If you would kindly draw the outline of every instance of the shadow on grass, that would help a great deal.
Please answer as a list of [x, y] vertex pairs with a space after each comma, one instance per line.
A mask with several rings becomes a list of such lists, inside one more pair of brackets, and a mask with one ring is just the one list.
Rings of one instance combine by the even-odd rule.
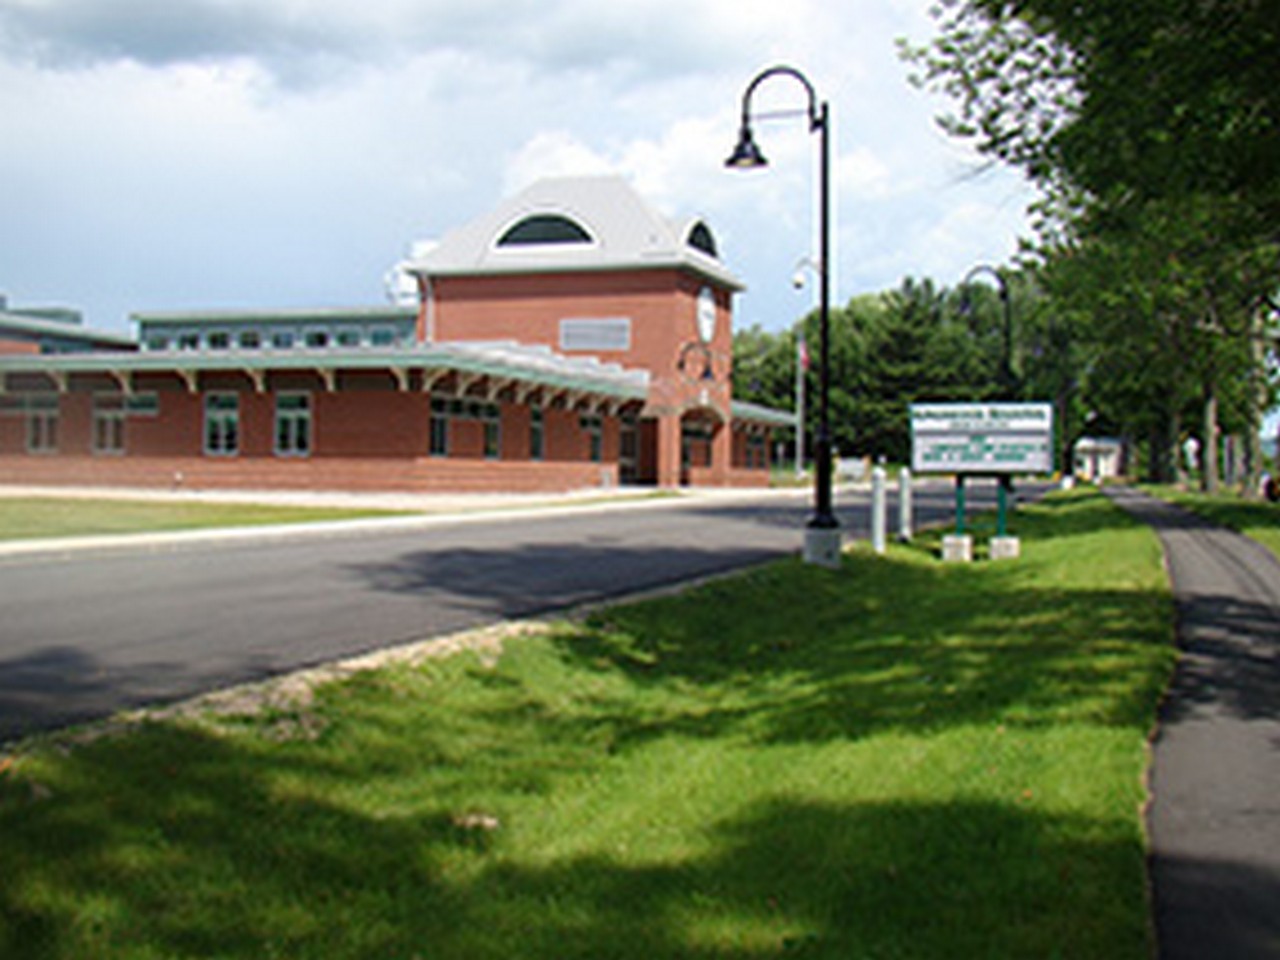
[[[886, 731], [912, 732], [986, 722], [1038, 727], [1070, 722], [1138, 728], [1152, 720], [1152, 704], [1168, 678], [1172, 655], [1172, 604], [1167, 591], [1154, 584], [1100, 589], [1053, 578], [1053, 552], [1047, 563], [957, 566], [921, 561], [919, 554], [936, 549], [930, 542], [883, 558], [860, 551], [846, 557], [838, 575], [788, 562], [748, 574], [743, 582], [715, 584], [656, 603], [610, 609], [558, 638], [567, 658], [601, 672], [619, 671], [636, 683], [659, 690], [683, 687], [706, 694], [674, 701], [642, 718], [623, 708], [611, 720], [621, 746], [671, 731], [707, 738], [738, 734], [762, 742], [813, 742], [855, 739]], [[1091, 551], [1095, 534], [1125, 530], [1146, 539], [1130, 520], [1097, 503], [1071, 501], [1043, 508], [1026, 525], [1027, 549]]]
[[[705, 842], [696, 855], [622, 863], [600, 854], [548, 860], [513, 856], [508, 836], [539, 811], [530, 805], [492, 834], [479, 835], [428, 802], [401, 816], [374, 815], [289, 791], [292, 777], [315, 773], [316, 760], [305, 749], [271, 753], [192, 731], [157, 729], [81, 749], [61, 763], [59, 777], [35, 797], [27, 781], [0, 781], [0, 849], [5, 867], [0, 889], [0, 955], [36, 960], [131, 957], [448, 958], [628, 958], [901, 957], [1129, 957], [1143, 955], [1146, 933], [1140, 912], [1123, 907], [1142, 895], [1141, 856], [1125, 826], [986, 802], [830, 804], [776, 798], [752, 804], [705, 825]], [[320, 763], [322, 775], [359, 775], [359, 769], [333, 770]]]

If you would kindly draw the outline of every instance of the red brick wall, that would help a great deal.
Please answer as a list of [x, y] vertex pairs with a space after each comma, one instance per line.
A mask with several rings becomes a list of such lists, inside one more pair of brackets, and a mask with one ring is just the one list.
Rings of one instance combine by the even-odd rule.
[[26, 436], [25, 417], [20, 413], [7, 413], [0, 417], [0, 452], [7, 453], [17, 453], [25, 450]]
[[555, 492], [617, 485], [616, 464], [540, 463], [432, 458], [360, 459], [321, 457], [306, 459], [268, 458], [53, 456], [0, 455], [0, 483], [203, 489], [444, 492]]
[[153, 417], [129, 417], [124, 428], [126, 451], [130, 457], [200, 456], [203, 449], [203, 397], [185, 392], [172, 391], [159, 394], [160, 414]]
[[[344, 393], [313, 393], [312, 398], [313, 420], [315, 434], [314, 455], [319, 457], [332, 456], [357, 457], [411, 457], [425, 455], [429, 448], [430, 396], [419, 392], [384, 392]], [[274, 421], [274, 400], [268, 397], [271, 421], [267, 426], [268, 437]]]
[[[594, 353], [601, 361], [650, 370], [651, 385], [645, 417], [674, 417], [699, 408], [716, 410], [716, 420], [728, 420], [732, 360], [731, 293], [677, 268], [531, 275], [501, 275], [435, 278], [429, 307], [436, 340], [512, 340], [560, 349], [560, 321], [567, 319], [599, 319], [625, 317], [630, 320], [631, 342], [629, 350]], [[640, 476], [668, 484], [680, 477], [680, 449], [672, 431], [648, 431], [641, 446]], [[708, 345], [713, 379], [702, 378], [707, 357], [700, 345], [697, 329], [697, 297], [705, 286], [713, 287], [718, 313], [715, 335]], [[727, 443], [718, 449], [707, 474], [718, 484], [729, 482], [731, 448]], [[606, 433], [605, 460], [616, 459], [616, 423]]]
[[674, 269], [436, 278], [432, 283], [434, 330], [436, 340], [514, 340], [527, 344], [542, 344], [559, 351], [560, 320], [628, 317], [631, 321], [631, 348], [626, 351], [604, 351], [592, 354], [603, 361], [651, 371], [654, 387], [650, 401], [660, 406], [686, 408], [701, 405], [700, 394], [706, 389], [709, 403], [727, 414], [732, 361], [732, 347], [730, 291], [714, 287], [718, 311], [716, 333], [710, 345], [715, 383], [699, 382], [701, 354], [688, 354], [690, 370], [682, 374], [677, 369], [682, 348], [697, 342], [696, 307], [698, 294], [707, 283], [699, 277]]
[[0, 355], [16, 355], [39, 354], [40, 350], [38, 343], [30, 341], [0, 338]]
[[[272, 394], [239, 389], [240, 454], [233, 457], [203, 456], [204, 395], [171, 389], [157, 390], [161, 410], [157, 416], [128, 416], [125, 427], [126, 456], [92, 455], [92, 394], [72, 392], [61, 396], [59, 414], [59, 455], [33, 456], [25, 453], [25, 418], [20, 414], [0, 416], [0, 482], [115, 485], [156, 487], [293, 489], [535, 491], [565, 490], [617, 484], [618, 419], [604, 417], [603, 463], [589, 463], [589, 440], [576, 411], [544, 411], [545, 459], [529, 463], [529, 408], [501, 404], [501, 459], [485, 459], [483, 422], [458, 418], [450, 419], [450, 456], [429, 457], [430, 394], [366, 390], [335, 393], [313, 392], [314, 449], [310, 457], [277, 457], [274, 453], [275, 398]], [[211, 381], [217, 388], [241, 385], [234, 379]]]
[[[649, 270], [530, 275], [437, 278], [433, 283], [435, 336], [437, 340], [515, 340], [559, 349], [559, 324], [562, 319], [631, 317], [631, 350], [600, 352], [601, 360], [660, 372], [674, 365], [676, 346], [696, 338], [696, 298], [705, 281], [676, 270]], [[725, 351], [731, 347], [728, 291], [716, 290], [720, 314], [713, 349]]]

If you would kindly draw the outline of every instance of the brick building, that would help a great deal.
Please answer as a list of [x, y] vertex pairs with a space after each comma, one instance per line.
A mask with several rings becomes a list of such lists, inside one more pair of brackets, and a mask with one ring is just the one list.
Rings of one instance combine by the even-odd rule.
[[742, 287], [720, 261], [713, 233], [703, 221], [672, 223], [653, 210], [622, 180], [609, 177], [542, 181], [400, 266], [417, 291], [417, 304], [345, 310], [136, 314], [137, 341], [94, 335], [59, 317], [0, 313], [0, 481], [210, 488], [396, 490], [561, 490], [622, 483], [756, 485], [767, 483], [770, 430], [791, 424], [790, 415], [731, 400], [732, 295]]

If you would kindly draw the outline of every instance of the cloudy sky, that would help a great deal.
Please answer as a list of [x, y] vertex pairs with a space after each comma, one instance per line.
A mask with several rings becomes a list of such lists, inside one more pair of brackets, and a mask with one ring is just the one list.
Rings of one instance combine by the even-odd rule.
[[[801, 118], [758, 123], [757, 140], [774, 165], [764, 172], [735, 173], [721, 166], [735, 138], [742, 91], [760, 69], [781, 61], [803, 69], [832, 109], [836, 236], [833, 260], [837, 300], [894, 286], [909, 274], [954, 283], [976, 262], [1001, 263], [1014, 253], [1030, 195], [1015, 173], [988, 169], [938, 132], [931, 118], [945, 105], [909, 87], [893, 40], [930, 36], [926, 0], [229, 0], [0, 0], [0, 289], [14, 306], [58, 304], [81, 308], [93, 326], [126, 332], [130, 311], [356, 305], [385, 302], [383, 277], [414, 241], [439, 237], [538, 177], [565, 173], [619, 172], [669, 215], [704, 215], [718, 235], [723, 257], [750, 287], [737, 306], [738, 323], [783, 328], [810, 305], [812, 293], [791, 288], [796, 264], [812, 251], [815, 142]], [[803, 105], [803, 90], [783, 78], [762, 86], [754, 105], [761, 110]]]

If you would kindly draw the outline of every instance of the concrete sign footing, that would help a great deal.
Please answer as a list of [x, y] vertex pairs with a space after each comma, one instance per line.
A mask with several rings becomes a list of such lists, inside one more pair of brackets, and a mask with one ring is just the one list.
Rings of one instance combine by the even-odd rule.
[[944, 536], [942, 543], [942, 561], [947, 562], [962, 562], [967, 563], [973, 561], [973, 538], [968, 535], [953, 535]]
[[842, 549], [842, 536], [839, 528], [829, 528], [807, 527], [804, 534], [803, 558], [805, 563], [834, 569], [839, 568]]
[[990, 538], [989, 545], [989, 556], [991, 560], [1018, 559], [1020, 555], [1020, 538], [1011, 536], [997, 537]]

